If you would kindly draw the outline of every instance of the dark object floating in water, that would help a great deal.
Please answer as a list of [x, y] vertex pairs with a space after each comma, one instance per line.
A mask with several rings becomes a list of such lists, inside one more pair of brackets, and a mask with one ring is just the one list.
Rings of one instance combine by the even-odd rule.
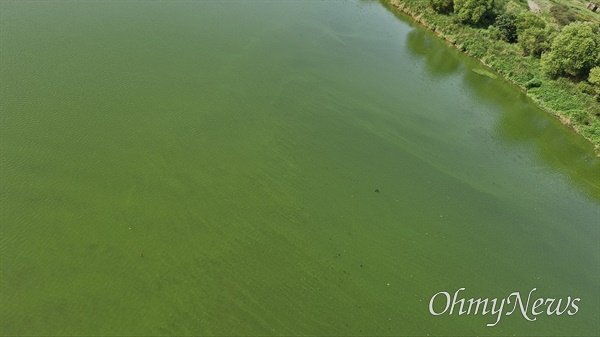
[[375, 189], [375, 192], [378, 193], [380, 192], [379, 189]]

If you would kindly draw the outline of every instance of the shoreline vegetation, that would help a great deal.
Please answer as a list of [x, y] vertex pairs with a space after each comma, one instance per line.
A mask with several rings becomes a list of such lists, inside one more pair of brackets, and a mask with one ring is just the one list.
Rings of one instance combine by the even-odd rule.
[[[530, 11], [527, 1], [519, 0], [514, 1], [492, 0], [477, 1], [469, 0], [454, 0], [459, 2], [489, 3], [486, 11], [479, 11], [480, 21], [469, 20], [477, 13], [477, 8], [468, 8], [466, 21], [462, 11], [457, 13], [453, 0], [379, 0], [383, 5], [393, 12], [401, 12], [411, 17], [418, 23], [461, 51], [479, 60], [482, 64], [518, 87], [541, 108], [554, 116], [593, 144], [597, 156], [600, 156], [600, 39], [600, 16], [592, 11], [580, 13], [559, 12], [559, 16], [546, 19], [541, 11]], [[575, 26], [588, 28], [595, 36], [590, 49], [593, 59], [586, 63], [578, 62], [575, 67], [567, 63], [573, 59], [572, 45], [565, 46], [565, 59], [560, 59], [560, 34], [565, 31], [564, 35]], [[573, 44], [574, 36], [566, 36], [562, 39]], [[579, 45], [588, 45], [590, 41], [579, 41]], [[585, 35], [576, 31], [575, 38]], [[561, 23], [562, 16], [567, 18]], [[490, 70], [489, 75], [496, 76]]]

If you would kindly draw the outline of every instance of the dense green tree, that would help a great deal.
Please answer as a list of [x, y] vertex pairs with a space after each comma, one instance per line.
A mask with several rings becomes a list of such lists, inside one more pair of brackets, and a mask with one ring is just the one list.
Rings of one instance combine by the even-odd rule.
[[507, 2], [503, 9], [506, 12], [514, 14], [518, 16], [519, 15], [526, 10], [525, 9], [525, 8], [520, 4], [512, 0]]
[[522, 48], [525, 55], [533, 55], [539, 57], [544, 52], [550, 49], [551, 41], [555, 34], [556, 29], [551, 25], [540, 15], [530, 12], [522, 12], [519, 16], [517, 25], [518, 43]]
[[533, 27], [540, 28], [546, 28], [547, 22], [541, 15], [534, 13], [530, 11], [525, 11], [518, 14], [518, 21], [517, 28], [519, 33], [526, 29]]
[[522, 48], [525, 55], [531, 55], [539, 57], [545, 52], [550, 49], [552, 38], [555, 34], [555, 29], [549, 25], [543, 28], [535, 27], [528, 28], [521, 32], [518, 36], [518, 43]]
[[590, 70], [595, 66], [599, 66], [600, 46], [600, 37], [598, 33], [598, 27], [588, 23], [576, 22], [565, 26], [559, 34], [555, 38], [552, 43], [550, 52], [542, 54], [542, 67], [550, 76], [561, 76], [566, 75], [576, 77], [582, 77], [587, 78]]
[[501, 15], [507, 12], [507, 7], [509, 2], [505, 0], [493, 0], [490, 9], [487, 10], [481, 20], [481, 21], [485, 21], [487, 20], [491, 23], [495, 22], [496, 18]]
[[600, 87], [600, 66], [597, 66], [591, 69], [589, 74], [588, 81], [589, 82], [594, 85], [598, 87]]
[[510, 12], [505, 12], [496, 18], [495, 26], [499, 29], [500, 36], [503, 40], [508, 42], [513, 43], [517, 41], [517, 16]]
[[454, 0], [454, 12], [457, 16], [459, 20], [464, 23], [472, 24], [476, 24], [480, 22], [484, 17], [492, 8], [494, 0]]
[[[500, 0], [494, 0], [491, 12], [495, 15], [495, 21], [497, 22], [500, 17], [503, 16], [516, 17], [517, 21], [520, 16], [526, 9], [522, 5], [511, 0], [505, 3]], [[528, 7], [527, 10], [528, 12]]]
[[430, 0], [430, 3], [433, 9], [437, 12], [443, 14], [448, 14], [453, 12], [454, 8], [454, 4], [453, 0]]

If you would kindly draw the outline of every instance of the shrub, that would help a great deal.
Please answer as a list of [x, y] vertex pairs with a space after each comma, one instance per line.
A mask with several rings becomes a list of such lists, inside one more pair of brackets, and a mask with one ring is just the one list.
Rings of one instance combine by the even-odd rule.
[[500, 31], [496, 26], [492, 25], [488, 27], [487, 32], [487, 33], [491, 38], [496, 39], [498, 40], [502, 38], [502, 35]]
[[594, 86], [589, 83], [585, 81], [583, 81], [576, 84], [576, 86], [577, 90], [583, 93], [590, 95], [594, 95], [596, 92]]
[[596, 86], [600, 87], [600, 66], [593, 67], [590, 71], [588, 79], [588, 82]]
[[568, 110], [567, 113], [569, 115], [573, 118], [573, 120], [577, 122], [578, 124], [589, 125], [591, 124], [591, 118], [590, 114], [583, 110], [578, 109]]
[[458, 20], [464, 23], [473, 24], [479, 23], [487, 12], [492, 9], [493, 0], [454, 0], [454, 12], [457, 16]]
[[540, 79], [536, 78], [532, 78], [532, 79], [527, 82], [526, 81], [525, 87], [528, 89], [541, 87], [542, 83], [542, 82]]
[[454, 8], [454, 4], [453, 0], [430, 0], [430, 4], [433, 9], [437, 12], [443, 14], [448, 14], [453, 12]]
[[497, 17], [496, 20], [495, 25], [498, 29], [500, 36], [503, 40], [507, 42], [512, 43], [516, 42], [518, 37], [517, 32], [517, 17], [514, 13], [506, 12]]
[[550, 49], [551, 42], [555, 35], [556, 29], [553, 25], [551, 25], [542, 17], [531, 12], [523, 12], [518, 16], [517, 31], [519, 44], [522, 48], [525, 55], [532, 55], [540, 57], [542, 53]]

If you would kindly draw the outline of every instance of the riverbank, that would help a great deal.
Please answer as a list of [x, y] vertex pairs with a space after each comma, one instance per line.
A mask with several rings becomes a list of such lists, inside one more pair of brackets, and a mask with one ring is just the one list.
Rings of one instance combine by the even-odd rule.
[[492, 37], [488, 29], [473, 27], [457, 23], [449, 16], [435, 13], [430, 7], [428, 0], [380, 0], [389, 10], [395, 13], [403, 13], [411, 17], [418, 23], [427, 28], [443, 39], [463, 52], [478, 59], [482, 64], [499, 74], [504, 78], [518, 87], [524, 92], [544, 110], [555, 116], [563, 123], [592, 143], [596, 152], [600, 157], [600, 106], [592, 95], [594, 89], [586, 82], [575, 83], [565, 78], [551, 79], [541, 70], [540, 60], [534, 57], [524, 57], [519, 47], [515, 44], [511, 44]]

